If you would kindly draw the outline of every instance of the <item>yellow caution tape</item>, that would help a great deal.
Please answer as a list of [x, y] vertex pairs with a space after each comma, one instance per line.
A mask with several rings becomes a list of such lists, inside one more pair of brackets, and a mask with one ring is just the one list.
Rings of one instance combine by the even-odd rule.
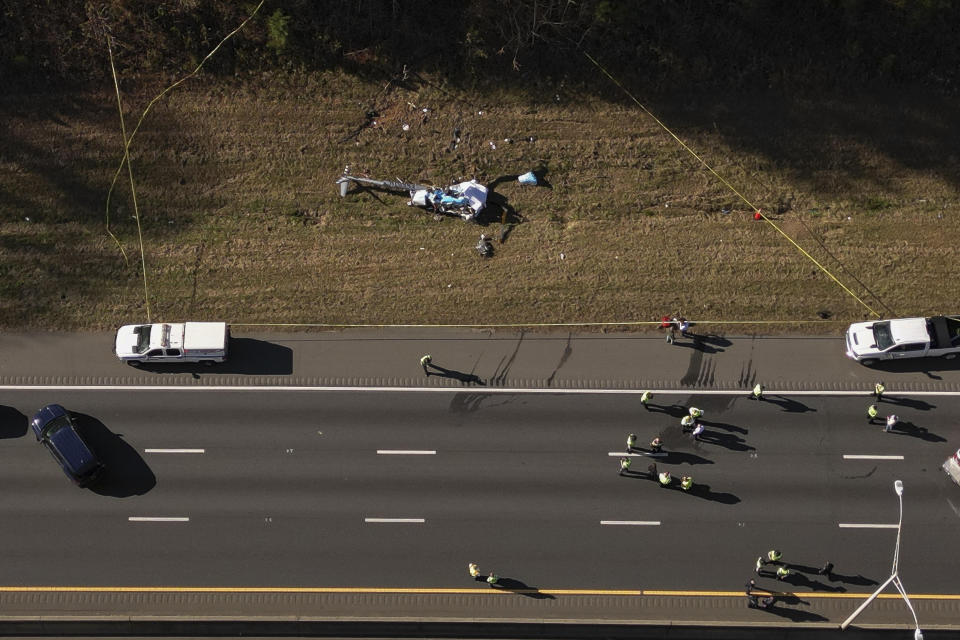
[[135, 127], [128, 137], [126, 133], [120, 96], [109, 35], [106, 37], [117, 100], [120, 111], [121, 125], [124, 141], [124, 149], [123, 156], [109, 188], [106, 201], [106, 221], [107, 231], [117, 244], [126, 261], [126, 254], [115, 235], [109, 230], [109, 210], [111, 197], [120, 173], [125, 163], [130, 177], [131, 192], [133, 197], [134, 213], [138, 228], [139, 244], [143, 273], [145, 302], [147, 311], [147, 321], [150, 322], [150, 308], [142, 233], [140, 231], [140, 218], [136, 200], [132, 170], [130, 165], [129, 150], [134, 138], [145, 118], [155, 103], [168, 93], [187, 80], [195, 76], [209, 59], [217, 52], [224, 43], [245, 27], [248, 23], [258, 12], [266, 0], [261, 0], [250, 15], [235, 29], [226, 35], [198, 64], [195, 69], [166, 88], [151, 100], [143, 111]]
[[716, 171], [635, 97], [601, 65], [588, 53], [584, 51], [584, 55], [611, 81], [619, 88], [682, 147], [751, 209], [783, 236], [847, 293], [877, 318], [882, 317], [846, 286], [819, 262], [815, 259], [788, 235], [768, 218], [739, 191]]

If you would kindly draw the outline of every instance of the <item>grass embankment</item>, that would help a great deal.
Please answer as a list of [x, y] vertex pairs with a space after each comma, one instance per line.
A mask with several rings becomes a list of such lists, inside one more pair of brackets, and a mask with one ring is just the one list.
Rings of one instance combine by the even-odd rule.
[[[817, 311], [829, 311], [832, 322], [813, 325], [713, 326], [715, 332], [837, 332], [842, 322], [865, 318], [869, 313], [765, 222], [754, 222], [747, 207], [633, 105], [541, 86], [522, 95], [473, 94], [426, 84], [403, 89], [332, 75], [220, 85], [209, 79], [192, 81], [156, 105], [133, 142], [132, 156], [143, 229], [152, 320], [223, 319], [236, 323], [516, 323], [653, 320], [674, 311], [696, 320], [818, 320]], [[716, 104], [716, 100], [654, 98], [649, 106], [718, 171], [869, 305], [884, 315], [959, 311], [954, 258], [958, 235], [958, 133], [955, 102], [856, 99], [788, 102], [759, 98]], [[105, 230], [105, 197], [122, 150], [115, 98], [106, 87], [101, 93], [2, 97], [4, 144], [0, 184], [0, 326], [5, 328], [102, 329], [147, 318], [127, 173], [123, 172], [114, 197], [110, 223], [130, 258], [129, 265]], [[520, 218], [491, 259], [482, 259], [472, 249], [481, 231], [498, 238], [502, 221], [496, 212], [485, 228], [407, 207], [403, 195], [355, 193], [340, 199], [333, 182], [348, 163], [356, 174], [445, 184], [474, 177], [486, 183], [544, 166], [551, 187], [522, 187], [509, 178], [495, 186]], [[159, 85], [124, 96], [129, 128]], [[379, 107], [378, 126], [340, 142], [359, 126], [371, 101]], [[451, 151], [453, 129], [461, 129], [462, 143]]]

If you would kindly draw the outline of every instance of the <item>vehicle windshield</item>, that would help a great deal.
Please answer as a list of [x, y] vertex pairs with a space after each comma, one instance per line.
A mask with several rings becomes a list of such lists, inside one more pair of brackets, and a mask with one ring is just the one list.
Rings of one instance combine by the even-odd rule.
[[952, 346], [960, 344], [960, 319], [952, 317], [945, 317], [946, 322], [947, 332], [950, 338]]
[[59, 416], [46, 425], [43, 430], [43, 437], [50, 438], [57, 432], [63, 428], [69, 426], [69, 419], [65, 416]]
[[890, 324], [888, 320], [887, 322], [877, 322], [873, 324], [874, 339], [878, 350], [884, 351], [894, 344], [890, 328]]
[[138, 337], [137, 345], [136, 349], [137, 353], [144, 353], [148, 350], [150, 342], [151, 326], [147, 324], [146, 326], [142, 326], [137, 329]]

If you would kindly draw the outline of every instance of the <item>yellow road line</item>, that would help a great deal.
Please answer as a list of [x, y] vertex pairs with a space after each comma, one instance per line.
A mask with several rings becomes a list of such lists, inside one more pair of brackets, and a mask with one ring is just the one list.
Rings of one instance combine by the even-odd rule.
[[[634, 596], [713, 597], [736, 597], [745, 595], [743, 591], [630, 590], [576, 589], [517, 589], [495, 588], [372, 588], [342, 587], [190, 587], [168, 586], [147, 587], [135, 586], [0, 586], [0, 593], [185, 593], [229, 593], [233, 594], [256, 593], [322, 594], [403, 594], [424, 595], [473, 594], [479, 595], [511, 593], [577, 596]], [[782, 596], [796, 596], [805, 598], [844, 599], [865, 598], [871, 594], [864, 593], [780, 592], [757, 589], [757, 594], [766, 593]], [[960, 594], [909, 594], [912, 600], [960, 600]], [[880, 599], [894, 599], [902, 597], [898, 593], [879, 594]]]

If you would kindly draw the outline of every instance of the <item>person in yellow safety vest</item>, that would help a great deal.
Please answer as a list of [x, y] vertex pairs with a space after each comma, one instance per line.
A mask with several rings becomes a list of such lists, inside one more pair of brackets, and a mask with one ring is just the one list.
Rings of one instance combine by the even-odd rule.
[[420, 360], [420, 364], [424, 371], [425, 375], [429, 376], [428, 366], [432, 363], [432, 356], [428, 354], [423, 356]]
[[694, 416], [689, 415], [684, 415], [681, 420], [681, 426], [683, 431], [686, 431], [692, 428], [695, 422]]
[[649, 447], [652, 453], [659, 453], [662, 448], [662, 442], [659, 437], [655, 437], [650, 443]]
[[626, 472], [628, 472], [631, 464], [631, 459], [627, 457], [620, 457], [620, 468], [619, 475], [623, 475]]
[[635, 447], [637, 438], [635, 434], [632, 433], [628, 435], [627, 442], [627, 452], [632, 451]]
[[867, 413], [868, 417], [868, 423], [873, 424], [878, 417], [879, 416], [879, 412], [878, 408], [876, 404], [873, 404], [868, 407]]
[[787, 577], [791, 575], [791, 570], [784, 566], [779, 566], [776, 571], [777, 579], [782, 580]]
[[496, 584], [499, 580], [499, 578], [495, 573], [491, 572], [486, 579], [487, 583], [491, 585], [491, 586]]
[[664, 471], [659, 474], [659, 480], [661, 487], [667, 487], [671, 485], [672, 479], [670, 474], [668, 471]]
[[701, 417], [705, 413], [701, 409], [694, 407], [689, 407], [689, 414], [692, 418], [696, 419]]
[[779, 562], [783, 554], [778, 550], [774, 549], [768, 552], [767, 557], [769, 562]]
[[477, 563], [469, 563], [468, 567], [469, 573], [471, 577], [475, 578], [479, 577], [480, 574]]
[[644, 391], [641, 396], [640, 400], [645, 409], [649, 410], [648, 404], [654, 395], [649, 391]]
[[762, 400], [763, 393], [764, 387], [761, 383], [757, 383], [753, 388], [752, 397], [756, 400]]
[[874, 393], [878, 402], [882, 401], [882, 395], [885, 391], [885, 384], [881, 381], [875, 384]]
[[681, 480], [681, 484], [680, 485], [682, 490], [687, 491], [691, 489], [693, 485], [693, 479], [689, 476], [683, 476]]

